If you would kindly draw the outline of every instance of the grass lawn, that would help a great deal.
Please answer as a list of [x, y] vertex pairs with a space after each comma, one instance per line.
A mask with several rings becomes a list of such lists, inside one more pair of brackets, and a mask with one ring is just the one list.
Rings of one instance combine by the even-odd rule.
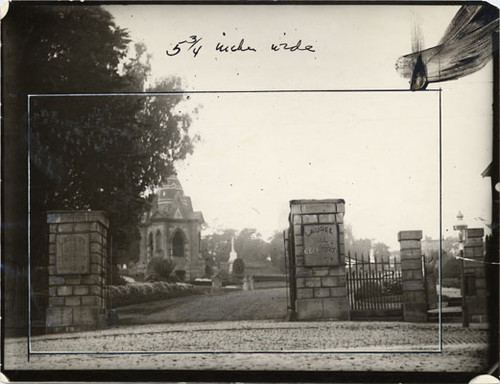
[[273, 288], [250, 291], [237, 291], [214, 294], [204, 294], [144, 303], [117, 308], [120, 324], [141, 324], [187, 322], [224, 321], [249, 320], [284, 320], [286, 313], [287, 305], [285, 288]]

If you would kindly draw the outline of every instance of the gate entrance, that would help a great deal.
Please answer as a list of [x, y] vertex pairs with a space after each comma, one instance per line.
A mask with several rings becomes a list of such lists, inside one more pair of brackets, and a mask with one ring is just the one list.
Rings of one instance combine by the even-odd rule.
[[355, 254], [352, 258], [349, 252], [346, 261], [347, 266], [346, 275], [348, 300], [349, 304], [349, 318], [352, 320], [371, 320], [398, 321], [403, 320], [403, 295], [401, 265], [400, 263], [389, 263], [389, 261], [379, 261], [371, 262], [360, 256], [359, 258]]

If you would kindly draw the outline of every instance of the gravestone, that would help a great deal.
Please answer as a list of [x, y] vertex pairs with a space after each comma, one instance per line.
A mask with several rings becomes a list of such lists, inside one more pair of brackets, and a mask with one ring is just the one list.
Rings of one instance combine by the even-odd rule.
[[107, 252], [107, 233], [109, 225], [108, 219], [103, 212], [89, 211], [52, 211], [48, 213], [49, 235], [49, 306], [46, 313], [46, 325], [48, 333], [68, 332], [72, 331], [93, 330], [105, 325], [107, 301], [107, 267], [108, 263]]
[[344, 238], [343, 220], [345, 209], [345, 202], [341, 199], [329, 199], [327, 200], [294, 200], [290, 202], [290, 221], [289, 250], [291, 254], [293, 272], [290, 274], [294, 280], [290, 285], [294, 291], [291, 295], [295, 300], [295, 316], [296, 320], [327, 319], [348, 320], [348, 306], [346, 286]]
[[249, 289], [249, 285], [247, 277], [246, 276], [243, 280], [243, 284], [242, 287], [243, 291], [248, 291]]
[[222, 290], [222, 280], [218, 274], [215, 274], [212, 278], [212, 291], [215, 292]]

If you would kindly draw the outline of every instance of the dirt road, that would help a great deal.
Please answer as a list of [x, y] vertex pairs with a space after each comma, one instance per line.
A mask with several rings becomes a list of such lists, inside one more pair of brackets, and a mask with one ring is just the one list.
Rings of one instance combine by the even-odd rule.
[[248, 320], [281, 320], [285, 318], [287, 305], [285, 288], [270, 289], [247, 291], [238, 291], [216, 294], [205, 294], [190, 296], [123, 307], [117, 309], [121, 325], [185, 322], [225, 321]]

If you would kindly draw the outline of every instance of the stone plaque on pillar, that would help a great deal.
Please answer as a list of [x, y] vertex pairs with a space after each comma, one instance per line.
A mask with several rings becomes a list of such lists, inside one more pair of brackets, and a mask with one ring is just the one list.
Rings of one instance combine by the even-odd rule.
[[304, 266], [336, 266], [340, 264], [338, 248], [338, 233], [336, 225], [332, 224], [311, 224], [303, 226], [304, 246]]
[[88, 274], [90, 266], [90, 247], [89, 234], [61, 234], [57, 237], [56, 248], [56, 270], [58, 274]]

